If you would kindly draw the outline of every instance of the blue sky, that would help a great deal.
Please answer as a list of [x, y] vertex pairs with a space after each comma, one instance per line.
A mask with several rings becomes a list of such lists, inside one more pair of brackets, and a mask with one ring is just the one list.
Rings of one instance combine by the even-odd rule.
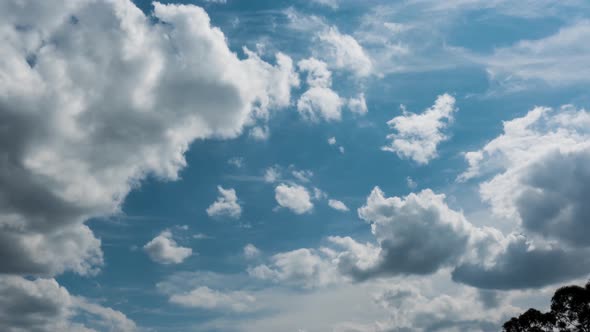
[[9, 0], [0, 4], [0, 117], [0, 299], [0, 330], [10, 331], [291, 331], [295, 332], [460, 331], [497, 331], [505, 320], [530, 307], [545, 308], [554, 289], [565, 283], [583, 283], [590, 273], [590, 212], [586, 206], [590, 177], [587, 167], [590, 157], [590, 69], [590, 5], [584, 1], [510, 1], [450, 0], [377, 1], [329, 0], [297, 1], [181, 0], [154, 2], [139, 0], [61, 0], [50, 3]]

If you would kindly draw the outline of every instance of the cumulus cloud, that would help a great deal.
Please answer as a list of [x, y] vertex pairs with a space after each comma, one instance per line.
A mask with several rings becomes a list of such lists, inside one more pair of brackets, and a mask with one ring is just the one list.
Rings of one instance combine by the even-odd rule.
[[313, 204], [311, 201], [311, 197], [309, 193], [305, 187], [295, 184], [291, 185], [287, 184], [279, 184], [275, 189], [275, 198], [279, 206], [287, 208], [293, 212], [297, 214], [302, 214], [310, 212], [313, 208]]
[[255, 308], [256, 298], [248, 293], [239, 291], [223, 291], [215, 290], [205, 286], [201, 286], [190, 291], [190, 292], [183, 294], [175, 294], [170, 297], [169, 302], [185, 307], [206, 310], [226, 311], [237, 312], [245, 312], [253, 310]]
[[349, 211], [349, 208], [341, 201], [333, 199], [329, 199], [328, 204], [331, 208], [338, 211], [345, 212]]
[[86, 219], [117, 213], [126, 195], [148, 175], [167, 180], [177, 180], [179, 170], [185, 166], [184, 154], [193, 140], [211, 137], [230, 138], [239, 135], [245, 126], [268, 116], [269, 110], [289, 105], [291, 87], [297, 83], [291, 59], [283, 54], [276, 55], [276, 65], [268, 64], [249, 51], [242, 60], [228, 48], [224, 34], [210, 25], [209, 17], [200, 7], [154, 3], [153, 16], [148, 17], [129, 0], [91, 2], [57, 1], [48, 6], [43, 1], [2, 1], [0, 35], [2, 39], [0, 73], [5, 79], [0, 82], [0, 116], [8, 125], [0, 133], [0, 224], [0, 257], [4, 257], [3, 272], [57, 274], [69, 269], [82, 274], [96, 269], [102, 262], [100, 242], [83, 223]]
[[363, 48], [354, 37], [346, 34], [342, 34], [336, 27], [332, 26], [319, 33], [317, 38], [325, 44], [325, 52], [324, 56], [328, 59], [328, 63], [335, 68], [350, 71], [354, 73], [358, 76], [363, 77], [370, 75], [372, 71], [372, 62], [370, 58], [366, 53]]
[[220, 195], [215, 202], [210, 205], [206, 210], [207, 214], [212, 217], [222, 217], [224, 216], [236, 219], [240, 217], [242, 209], [238, 201], [237, 195], [235, 190], [231, 188], [229, 189], [225, 189], [221, 186], [217, 186]]
[[359, 279], [369, 278], [375, 275], [416, 274], [427, 274], [432, 273], [445, 266], [452, 266], [463, 256], [468, 245], [473, 227], [462, 214], [449, 208], [446, 204], [444, 195], [435, 193], [427, 189], [416, 194], [412, 193], [403, 198], [395, 197], [386, 198], [381, 190], [376, 186], [369, 196], [365, 205], [358, 209], [359, 217], [370, 223], [372, 232], [378, 242], [378, 247], [363, 248], [362, 244], [355, 243], [349, 239], [337, 239], [340, 245], [347, 248], [339, 257], [341, 269]]
[[172, 234], [169, 230], [165, 230], [160, 234], [149, 242], [143, 247], [144, 251], [148, 254], [151, 259], [156, 262], [162, 264], [178, 264], [183, 262], [184, 260], [192, 255], [192, 249], [180, 246], [176, 242], [173, 238]]
[[249, 268], [248, 272], [251, 276], [262, 280], [266, 280], [288, 285], [305, 288], [312, 288], [324, 286], [337, 282], [341, 278], [338, 273], [334, 265], [329, 262], [324, 254], [315, 250], [303, 248], [288, 252], [280, 253], [271, 257], [269, 264], [264, 264]]
[[586, 235], [590, 213], [586, 198], [590, 193], [590, 173], [587, 166], [590, 161], [590, 113], [566, 105], [558, 110], [542, 107], [535, 108], [522, 117], [504, 122], [504, 132], [481, 149], [464, 154], [470, 167], [458, 178], [462, 181], [485, 175], [493, 175], [490, 179], [480, 184], [480, 192], [482, 199], [490, 204], [494, 213], [498, 215], [519, 220], [525, 230], [541, 236], [566, 242], [570, 245], [581, 247], [590, 247], [590, 241]]
[[338, 142], [337, 141], [335, 137], [330, 137], [328, 140], [328, 144], [330, 145], [334, 145]]
[[259, 257], [261, 254], [261, 252], [255, 245], [251, 244], [247, 244], [243, 249], [243, 254], [245, 258], [249, 259], [253, 259]]
[[361, 115], [365, 115], [368, 111], [368, 107], [367, 107], [364, 93], [360, 93], [357, 98], [351, 98], [349, 99], [347, 104], [350, 111], [355, 114]]
[[455, 105], [455, 98], [446, 93], [437, 97], [435, 104], [420, 114], [411, 113], [404, 110], [404, 114], [396, 117], [387, 122], [390, 128], [398, 132], [386, 137], [392, 142], [388, 145], [381, 148], [385, 151], [390, 151], [395, 153], [401, 158], [408, 158], [413, 160], [419, 164], [426, 164], [431, 160], [437, 157], [437, 150], [438, 144], [448, 139], [443, 131], [453, 119], [453, 114], [456, 110]]
[[[137, 330], [136, 324], [120, 312], [91, 302], [84, 298], [73, 296], [53, 279], [42, 279], [30, 280], [15, 276], [1, 276], [0, 281], [0, 330], [10, 332], [34, 331], [39, 332], [68, 331], [79, 332], [113, 331], [132, 332]], [[85, 324], [80, 322], [81, 317], [89, 318]]]
[[314, 58], [310, 58], [299, 61], [298, 66], [300, 70], [307, 73], [306, 83], [310, 88], [301, 95], [297, 103], [297, 109], [301, 116], [308, 121], [317, 122], [321, 119], [328, 121], [339, 121], [341, 118], [341, 110], [344, 103], [343, 99], [335, 92], [331, 88], [332, 82], [331, 73], [327, 68], [327, 64]]

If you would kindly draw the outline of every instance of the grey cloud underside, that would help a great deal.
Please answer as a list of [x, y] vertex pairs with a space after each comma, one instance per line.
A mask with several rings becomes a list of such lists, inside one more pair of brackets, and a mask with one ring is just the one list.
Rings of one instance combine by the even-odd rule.
[[577, 247], [590, 247], [590, 205], [588, 201], [590, 193], [590, 148], [580, 151], [565, 153], [555, 151], [531, 166], [529, 171], [521, 181], [528, 187], [516, 200], [516, 206], [522, 219], [523, 225], [527, 230], [540, 234], [546, 237], [559, 239]]
[[505, 253], [499, 257], [493, 266], [487, 267], [475, 264], [463, 264], [455, 268], [452, 274], [453, 280], [484, 289], [497, 289], [501, 290], [535, 288], [587, 276], [590, 272], [590, 251], [586, 250], [567, 251], [560, 249], [538, 249], [528, 250], [525, 241], [518, 241], [510, 244]]

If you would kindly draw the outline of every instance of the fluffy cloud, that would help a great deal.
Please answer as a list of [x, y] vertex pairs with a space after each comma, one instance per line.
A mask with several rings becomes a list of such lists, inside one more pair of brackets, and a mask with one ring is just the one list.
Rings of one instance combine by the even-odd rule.
[[350, 98], [348, 101], [348, 107], [351, 112], [360, 115], [364, 115], [369, 112], [368, 111], [368, 107], [367, 107], [364, 93], [362, 93], [356, 98]]
[[240, 134], [244, 126], [266, 117], [269, 109], [289, 105], [291, 86], [297, 83], [290, 57], [278, 53], [276, 66], [266, 63], [250, 52], [242, 59], [228, 49], [225, 37], [219, 29], [211, 27], [208, 15], [200, 7], [154, 4], [153, 17], [148, 17], [130, 1], [58, 1], [49, 6], [42, 2], [8, 0], [0, 5], [2, 20], [0, 28], [1, 47], [0, 82], [0, 115], [6, 125], [0, 132], [0, 225], [0, 257], [5, 257], [4, 272], [57, 274], [67, 269], [86, 274], [101, 264], [100, 242], [82, 223], [89, 218], [117, 213], [127, 193], [148, 175], [167, 180], [177, 180], [179, 171], [186, 163], [183, 154], [194, 139], [213, 137], [230, 138]]
[[351, 239], [334, 238], [333, 241], [347, 249], [339, 255], [339, 265], [342, 270], [358, 279], [365, 279], [377, 275], [414, 274], [430, 274], [444, 266], [452, 266], [462, 257], [469, 243], [473, 227], [462, 214], [451, 209], [445, 204], [445, 195], [438, 195], [428, 189], [422, 191], [417, 194], [412, 193], [404, 198], [394, 197], [386, 198], [381, 190], [376, 186], [369, 196], [365, 205], [358, 209], [359, 217], [370, 223], [372, 232], [378, 243], [378, 247], [366, 246], [355, 242]]
[[341, 278], [338, 273], [334, 265], [330, 263], [322, 252], [304, 248], [296, 250], [277, 254], [271, 257], [270, 263], [256, 266], [248, 269], [248, 273], [252, 276], [256, 278], [304, 288], [312, 288], [324, 286], [337, 282]]
[[206, 209], [207, 214], [212, 217], [220, 217], [225, 216], [236, 219], [240, 217], [242, 211], [241, 207], [238, 202], [236, 191], [233, 189], [225, 189], [218, 185], [218, 190], [220, 195], [215, 202]]
[[297, 103], [297, 109], [301, 116], [308, 121], [317, 122], [321, 118], [327, 121], [339, 121], [341, 118], [341, 108], [345, 104], [338, 94], [331, 89], [332, 82], [331, 77], [331, 73], [327, 68], [327, 63], [313, 58], [301, 60], [297, 65], [301, 71], [307, 72], [307, 76], [306, 81], [309, 89], [302, 94]]
[[[53, 279], [44, 279], [28, 280], [22, 277], [10, 276], [1, 276], [0, 281], [0, 330], [10, 332], [22, 332], [27, 331], [46, 332], [59, 331], [92, 332], [108, 330], [112, 331], [131, 332], [137, 330], [135, 323], [119, 312], [93, 303], [83, 298], [73, 296]], [[80, 317], [86, 317], [87, 325], [81, 323]]]
[[590, 211], [587, 202], [590, 185], [590, 173], [587, 166], [590, 161], [590, 114], [584, 110], [577, 110], [569, 105], [557, 110], [541, 107], [534, 108], [523, 117], [504, 122], [504, 133], [491, 141], [480, 150], [466, 153], [465, 156], [469, 164], [469, 169], [460, 176], [459, 180], [467, 180], [478, 176], [493, 174], [492, 178], [480, 184], [480, 192], [482, 199], [490, 204], [494, 213], [501, 216], [520, 220], [523, 228], [535, 234], [563, 241], [573, 246], [584, 247], [590, 246], [590, 241], [586, 235]]
[[319, 40], [325, 44], [325, 53], [324, 55], [332, 66], [336, 68], [350, 71], [361, 77], [370, 75], [372, 71], [372, 62], [370, 58], [355, 38], [349, 35], [340, 33], [338, 29], [332, 26], [319, 33], [318, 36]]
[[305, 187], [299, 185], [279, 184], [275, 189], [275, 198], [278, 204], [282, 207], [287, 208], [297, 214], [303, 214], [309, 212], [313, 209], [313, 204], [311, 201], [311, 197], [309, 193]]
[[394, 152], [401, 158], [409, 158], [420, 164], [426, 164], [432, 159], [437, 157], [437, 145], [449, 138], [442, 131], [453, 119], [453, 114], [456, 110], [455, 105], [455, 98], [446, 93], [437, 97], [434, 105], [427, 109], [421, 114], [417, 114], [404, 111], [404, 114], [396, 117], [387, 122], [388, 126], [398, 132], [387, 136], [391, 141], [389, 145], [382, 148], [384, 150]]
[[252, 244], [247, 244], [243, 249], [243, 254], [246, 259], [253, 259], [258, 257], [261, 255], [261, 251], [255, 246]]
[[173, 238], [172, 234], [169, 230], [165, 230], [160, 234], [149, 242], [143, 247], [144, 251], [148, 254], [151, 259], [156, 262], [162, 264], [178, 264], [183, 262], [184, 260], [192, 255], [192, 249], [179, 246]]
[[206, 310], [216, 310], [238, 312], [244, 312], [253, 310], [253, 306], [256, 302], [256, 298], [246, 292], [234, 291], [224, 292], [211, 289], [205, 286], [201, 286], [185, 294], [175, 294], [170, 297], [170, 302], [179, 305], [190, 308], [196, 308]]
[[333, 199], [329, 199], [328, 204], [332, 209], [343, 212], [349, 211], [349, 208], [341, 201]]

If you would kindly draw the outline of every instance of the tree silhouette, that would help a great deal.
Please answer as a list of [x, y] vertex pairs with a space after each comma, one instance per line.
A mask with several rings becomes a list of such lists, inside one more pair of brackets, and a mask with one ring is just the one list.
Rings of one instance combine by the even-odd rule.
[[515, 317], [504, 323], [503, 328], [505, 332], [590, 332], [590, 280], [584, 287], [573, 285], [559, 288], [554, 294], [551, 301], [551, 308], [550, 312], [544, 313], [532, 308], [519, 316]]

